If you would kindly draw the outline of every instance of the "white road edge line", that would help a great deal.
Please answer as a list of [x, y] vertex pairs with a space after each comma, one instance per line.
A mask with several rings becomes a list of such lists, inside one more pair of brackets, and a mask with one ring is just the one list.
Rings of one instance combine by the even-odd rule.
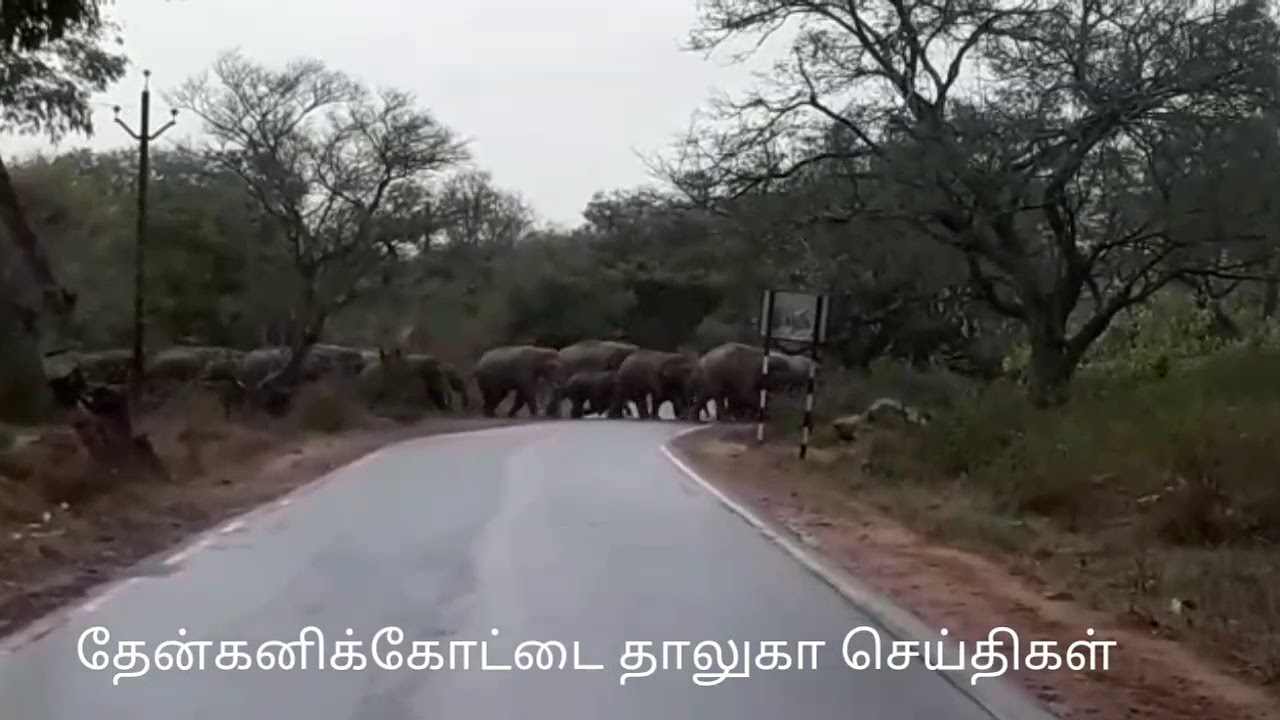
[[[169, 567], [175, 567], [215, 542], [220, 536], [237, 531], [247, 526], [252, 519], [267, 515], [294, 502], [297, 498], [331, 480], [338, 472], [348, 472], [370, 462], [374, 456], [404, 445], [454, 438], [458, 436], [505, 433], [515, 431], [527, 431], [531, 428], [546, 428], [555, 424], [535, 422], [432, 434], [408, 439], [380, 447], [347, 464], [337, 467], [295, 488], [276, 500], [254, 507], [214, 527], [185, 540], [175, 549], [163, 551], [150, 557]], [[128, 586], [146, 579], [134, 576], [106, 582], [98, 586], [79, 602], [53, 610], [10, 635], [0, 638], [0, 656], [9, 655], [71, 621], [77, 615], [94, 613]]]
[[[715, 426], [701, 426], [682, 430], [661, 446], [659, 451], [675, 466], [704, 490], [782, 549], [895, 638], [932, 642], [940, 639], [937, 631], [911, 613], [893, 604], [891, 600], [864, 584], [820, 554], [805, 547], [790, 537], [777, 532], [748, 507], [729, 496], [679, 458], [670, 448], [673, 443], [689, 434], [711, 429]], [[962, 671], [937, 670], [946, 680], [997, 720], [1060, 720], [1017, 686], [1000, 677], [1000, 682], [982, 681], [977, 685], [970, 685], [970, 674]], [[956, 657], [957, 647], [953, 641], [944, 641], [951, 656]]]

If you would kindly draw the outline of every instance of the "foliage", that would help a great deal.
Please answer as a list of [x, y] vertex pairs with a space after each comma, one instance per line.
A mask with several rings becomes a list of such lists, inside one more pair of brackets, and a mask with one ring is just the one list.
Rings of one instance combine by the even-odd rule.
[[[1031, 399], [1044, 406], [1064, 402], [1073, 371], [1114, 317], [1179, 278], [1239, 272], [1269, 255], [1272, 211], [1258, 193], [1243, 207], [1225, 201], [1236, 188], [1257, 187], [1255, 171], [1275, 171], [1245, 159], [1242, 147], [1268, 143], [1253, 129], [1276, 108], [1276, 55], [1280, 32], [1262, 4], [1251, 0], [1211, 7], [1170, 0], [1076, 4], [1059, 0], [1029, 5], [977, 0], [941, 10], [932, 2], [885, 0], [840, 6], [806, 0], [714, 0], [705, 4], [692, 45], [710, 51], [733, 41], [763, 39], [785, 24], [797, 31], [789, 54], [755, 92], [716, 103], [710, 121], [695, 130], [666, 170], [671, 180], [702, 202], [768, 195], [799, 199], [809, 223], [874, 222], [882, 233], [918, 233], [951, 250], [947, 265], [963, 274], [966, 288], [989, 309], [1020, 323], [1029, 343]], [[977, 72], [984, 78], [978, 85], [959, 81]]]
[[0, 46], [9, 51], [15, 50], [28, 51], [36, 50], [81, 29], [95, 27], [101, 20], [99, 5], [103, 0], [7, 0], [0, 9]]
[[36, 50], [0, 50], [4, 75], [0, 85], [0, 126], [4, 131], [46, 135], [55, 141], [70, 132], [90, 134], [93, 130], [90, 100], [93, 94], [100, 93], [124, 75], [127, 61], [123, 54], [107, 46], [113, 27], [104, 23], [96, 23], [51, 42]]

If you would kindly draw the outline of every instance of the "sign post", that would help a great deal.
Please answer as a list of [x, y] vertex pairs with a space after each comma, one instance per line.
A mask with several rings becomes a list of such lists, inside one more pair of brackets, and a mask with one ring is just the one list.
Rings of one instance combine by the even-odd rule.
[[756, 443], [763, 443], [768, 401], [768, 386], [770, 374], [769, 350], [773, 336], [773, 332], [776, 296], [776, 292], [770, 289], [764, 292], [760, 325], [762, 330], [764, 350], [762, 364], [762, 379], [758, 399], [758, 411], [756, 433]]
[[775, 347], [784, 352], [800, 353], [807, 347], [810, 363], [806, 386], [806, 394], [800, 451], [801, 459], [805, 458], [812, 431], [812, 414], [816, 384], [818, 349], [826, 340], [829, 311], [827, 295], [770, 289], [764, 293], [760, 323], [760, 330], [763, 340], [762, 380], [760, 389], [756, 441], [761, 444], [764, 439], [764, 429], [768, 405], [768, 393], [771, 365], [770, 354]]
[[814, 401], [818, 363], [818, 349], [825, 337], [826, 317], [828, 313], [826, 296], [819, 296], [816, 305], [816, 320], [811, 337], [809, 351], [810, 361], [806, 389], [806, 393], [799, 458], [802, 460], [806, 458], [808, 445], [810, 441], [812, 430], [812, 414]]

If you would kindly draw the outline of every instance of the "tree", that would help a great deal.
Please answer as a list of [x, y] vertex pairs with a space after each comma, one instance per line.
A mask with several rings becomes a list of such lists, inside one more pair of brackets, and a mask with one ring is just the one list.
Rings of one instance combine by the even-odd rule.
[[1042, 2], [890, 0], [837, 4], [815, 0], [708, 0], [691, 46], [708, 52], [737, 39], [764, 37], [785, 24], [798, 30], [789, 56], [778, 64], [771, 84], [741, 99], [717, 102], [710, 126], [693, 132], [665, 173], [693, 196], [720, 198], [765, 190], [816, 173], [840, 186], [815, 218], [831, 223], [860, 219], [907, 225], [959, 253], [971, 291], [990, 308], [1022, 324], [1032, 350], [1030, 397], [1039, 406], [1066, 402], [1070, 378], [1086, 351], [1117, 314], [1181, 277], [1241, 274], [1262, 255], [1245, 247], [1265, 239], [1266, 213], [1251, 211], [1210, 229], [1204, 222], [1209, 197], [1201, 190], [1224, 177], [1200, 170], [1212, 155], [1211, 130], [1240, 123], [1275, 107], [1278, 32], [1261, 1], [1207, 4], [1170, 0], [1046, 0]]
[[[96, 4], [83, 2], [37, 3], [28, 0], [15, 3], [5, 2], [0, 14], [0, 65], [6, 69], [0, 82], [0, 131], [45, 135], [55, 141], [70, 132], [93, 133], [89, 98], [123, 76], [127, 60], [104, 46], [112, 27], [97, 11]], [[0, 356], [0, 419], [15, 421], [31, 420], [43, 416], [49, 400], [43, 383], [42, 344], [49, 334], [41, 325], [42, 310], [50, 312], [63, 327], [69, 322], [74, 296], [58, 284], [44, 248], [28, 222], [4, 160], [0, 157], [0, 220], [11, 242], [0, 242], [0, 344], [6, 348]]]
[[278, 388], [291, 387], [304, 355], [321, 334], [329, 317], [381, 282], [389, 261], [424, 248], [434, 230], [428, 187], [434, 174], [467, 159], [466, 147], [406, 93], [393, 90], [373, 91], [316, 60], [296, 60], [277, 70], [260, 66], [233, 52], [222, 55], [208, 72], [187, 81], [168, 101], [202, 119], [209, 139], [203, 150], [211, 161], [238, 176], [264, 213], [274, 220], [282, 252], [292, 261], [295, 334], [291, 342], [293, 361], [270, 381]]
[[62, 39], [65, 35], [92, 29], [101, 23], [100, 6], [103, 0], [7, 0], [0, 8], [0, 45], [6, 52], [38, 50], [51, 42]]

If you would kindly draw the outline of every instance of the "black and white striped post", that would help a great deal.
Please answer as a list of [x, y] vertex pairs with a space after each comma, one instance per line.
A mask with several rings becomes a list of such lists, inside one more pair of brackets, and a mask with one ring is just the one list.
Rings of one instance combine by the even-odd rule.
[[826, 311], [827, 299], [825, 295], [820, 295], [817, 299], [815, 313], [815, 320], [810, 347], [810, 362], [808, 372], [799, 457], [801, 460], [805, 459], [812, 432], [812, 420], [818, 363], [818, 350], [823, 339], [820, 334], [824, 324]]
[[759, 392], [758, 407], [758, 417], [756, 431], [756, 443], [763, 443], [768, 402], [768, 390], [770, 371], [770, 351], [773, 338], [772, 333], [775, 295], [775, 291], [771, 289], [766, 291], [764, 296], [761, 319], [763, 334], [763, 351], [761, 383]]

